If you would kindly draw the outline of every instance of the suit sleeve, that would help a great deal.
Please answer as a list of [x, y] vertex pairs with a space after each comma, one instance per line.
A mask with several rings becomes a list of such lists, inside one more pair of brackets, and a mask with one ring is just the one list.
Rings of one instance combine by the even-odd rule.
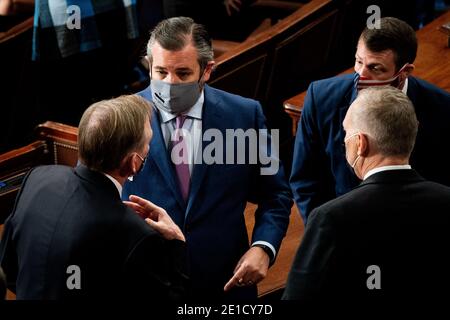
[[258, 102], [256, 110], [256, 124], [259, 134], [258, 146], [259, 158], [258, 165], [254, 168], [250, 193], [249, 201], [257, 204], [258, 207], [255, 213], [255, 224], [252, 236], [252, 243], [258, 242], [269, 243], [275, 250], [275, 254], [277, 253], [288, 228], [290, 211], [293, 203], [292, 196], [279, 156], [279, 137], [275, 131], [276, 136], [272, 137], [270, 130], [267, 129], [265, 117], [262, 112], [262, 109]]
[[294, 198], [302, 216], [304, 223], [306, 224], [308, 216], [312, 210], [334, 197], [329, 189], [330, 184], [327, 178], [327, 174], [330, 164], [327, 162], [323, 145], [320, 138], [320, 128], [317, 122], [314, 81], [308, 89], [297, 131], [294, 148], [292, 168], [290, 179], [290, 184]]
[[335, 238], [332, 226], [327, 212], [321, 212], [316, 208], [311, 214], [310, 220], [306, 227], [305, 233], [301, 244], [298, 250], [289, 274], [285, 290], [282, 297], [283, 300], [298, 300], [304, 302], [316, 302], [324, 296], [329, 276], [332, 271], [333, 262], [335, 251]]
[[20, 199], [26, 183], [31, 174], [35, 168], [29, 171], [22, 182], [21, 188], [16, 198], [13, 210], [12, 212], [5, 222], [4, 227], [3, 233], [0, 244], [0, 266], [2, 267], [6, 277], [7, 282], [7, 286], [11, 291], [16, 292], [16, 283], [18, 272], [18, 258], [15, 245], [14, 246], [13, 235], [14, 230], [13, 225], [13, 219], [16, 208]]
[[13, 231], [10, 219], [8, 219], [5, 226], [2, 238], [0, 245], [0, 265], [3, 270], [6, 277], [7, 282], [7, 286], [11, 291], [15, 292], [16, 282], [18, 270], [18, 259], [14, 244], [13, 243], [12, 235]]
[[166, 240], [155, 233], [144, 238], [134, 249], [127, 260], [125, 273], [127, 278], [127, 291], [128, 297], [132, 296], [137, 299], [142, 299], [178, 301], [186, 299], [190, 288], [186, 259], [186, 250], [184, 242], [177, 240]]

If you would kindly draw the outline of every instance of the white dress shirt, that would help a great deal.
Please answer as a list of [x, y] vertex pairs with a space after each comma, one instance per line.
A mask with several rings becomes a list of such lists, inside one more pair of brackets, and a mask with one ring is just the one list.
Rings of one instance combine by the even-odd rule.
[[372, 175], [376, 173], [384, 171], [397, 170], [404, 170], [411, 169], [411, 166], [409, 165], [390, 165], [388, 166], [383, 166], [372, 169], [367, 172], [364, 177], [363, 180], [365, 180]]

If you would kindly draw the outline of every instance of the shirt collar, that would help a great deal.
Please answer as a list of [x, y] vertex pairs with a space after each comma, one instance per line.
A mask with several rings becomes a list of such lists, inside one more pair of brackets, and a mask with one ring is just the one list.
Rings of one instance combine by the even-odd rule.
[[402, 170], [411, 169], [411, 166], [409, 165], [391, 165], [387, 166], [382, 166], [369, 170], [365, 175], [363, 179], [364, 180], [365, 180], [372, 175], [383, 171], [398, 170]]
[[113, 177], [112, 176], [105, 173], [103, 173], [105, 176], [111, 180], [117, 189], [119, 193], [120, 197], [122, 197], [122, 185]]
[[404, 87], [403, 85], [402, 91], [405, 95], [407, 94], [408, 84], [408, 76], [405, 80]]
[[[202, 118], [202, 111], [204, 100], [204, 91], [203, 89], [201, 94], [199, 98], [195, 104], [189, 110], [185, 115], [188, 117], [197, 119], [201, 120]], [[166, 123], [174, 119], [178, 115], [170, 113], [164, 110], [159, 110], [159, 111], [161, 118], [162, 123]]]

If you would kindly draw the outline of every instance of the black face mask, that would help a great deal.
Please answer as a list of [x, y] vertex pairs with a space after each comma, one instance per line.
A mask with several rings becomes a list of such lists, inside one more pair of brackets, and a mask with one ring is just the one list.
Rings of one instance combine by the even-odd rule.
[[142, 161], [142, 163], [140, 167], [134, 175], [129, 177], [128, 178], [129, 181], [133, 181], [133, 178], [136, 174], [137, 176], [141, 171], [142, 173], [142, 171], [145, 166], [146, 161], [148, 157], [148, 154], [147, 156], [143, 158], [137, 153], [136, 153], [141, 161]]

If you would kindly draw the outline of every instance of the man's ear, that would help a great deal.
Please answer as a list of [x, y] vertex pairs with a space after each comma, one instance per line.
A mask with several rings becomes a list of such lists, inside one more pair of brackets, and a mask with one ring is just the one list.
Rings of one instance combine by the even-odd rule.
[[129, 154], [123, 159], [122, 160], [120, 165], [119, 172], [120, 176], [127, 178], [128, 177], [134, 175], [137, 171], [136, 164], [132, 155], [133, 154]]
[[404, 70], [404, 73], [407, 78], [411, 73], [412, 73], [415, 68], [415, 65], [413, 64], [407, 64]]
[[214, 69], [215, 61], [209, 61], [206, 66], [205, 69], [203, 77], [203, 81], [206, 82], [210, 79], [210, 76], [212, 72]]
[[359, 138], [357, 153], [359, 155], [363, 157], [367, 157], [369, 155], [370, 151], [369, 137], [365, 134], [364, 133], [360, 133]]

